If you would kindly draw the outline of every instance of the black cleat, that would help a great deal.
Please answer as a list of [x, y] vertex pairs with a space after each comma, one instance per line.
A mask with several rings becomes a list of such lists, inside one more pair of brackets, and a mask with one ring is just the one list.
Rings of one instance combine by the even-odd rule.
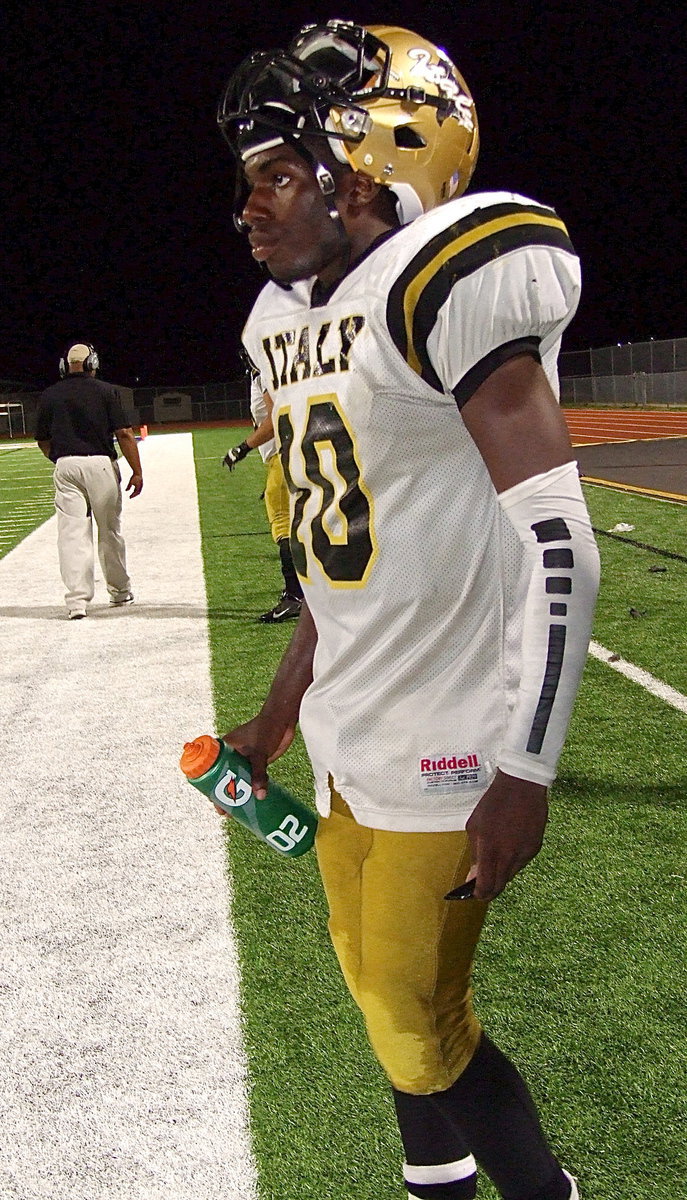
[[295, 619], [299, 617], [301, 611], [302, 599], [284, 591], [276, 605], [269, 611], [261, 615], [258, 619], [262, 623], [279, 623], [291, 619]]

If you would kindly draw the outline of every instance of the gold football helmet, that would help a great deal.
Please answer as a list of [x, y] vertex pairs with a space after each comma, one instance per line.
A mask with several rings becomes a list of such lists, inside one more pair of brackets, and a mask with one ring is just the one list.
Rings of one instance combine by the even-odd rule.
[[400, 218], [403, 223], [462, 193], [467, 188], [477, 160], [479, 139], [475, 107], [466, 83], [444, 51], [412, 32], [392, 26], [363, 27], [346, 21], [335, 20], [303, 27], [286, 51], [260, 52], [245, 60], [233, 75], [220, 102], [218, 124], [238, 157], [244, 159], [259, 149], [283, 140], [297, 147], [302, 135], [326, 138], [336, 158], [369, 175], [395, 193]]

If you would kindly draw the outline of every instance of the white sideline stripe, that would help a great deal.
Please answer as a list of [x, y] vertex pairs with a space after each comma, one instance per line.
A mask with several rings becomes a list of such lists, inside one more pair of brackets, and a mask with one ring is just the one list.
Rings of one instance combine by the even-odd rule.
[[427, 1165], [412, 1165], [404, 1163], [403, 1172], [406, 1183], [413, 1185], [422, 1185], [441, 1184], [455, 1182], [462, 1180], [476, 1173], [476, 1162], [472, 1154], [450, 1163]]
[[[18, 478], [8, 478], [5, 483], [9, 490], [16, 491], [28, 491], [35, 492], [36, 488], [35, 482], [28, 483], [20, 482]], [[40, 482], [47, 488], [52, 486], [49, 479], [47, 481], [44, 476]]]
[[614, 653], [595, 641], [591, 641], [589, 647], [589, 653], [594, 657], [614, 669], [627, 678], [638, 684], [650, 693], [681, 712], [687, 713], [687, 697], [675, 689], [657, 679], [649, 673], [622, 658], [616, 658]]
[[87, 620], [68, 622], [58, 570], [54, 516], [0, 561], [0, 1063], [3, 1097], [0, 1124], [0, 1196], [27, 1200], [251, 1200], [257, 1196], [248, 1125], [246, 1066], [239, 1019], [239, 969], [231, 925], [222, 828], [210, 804], [187, 784], [177, 766], [182, 743], [214, 727], [204, 584], [191, 434], [173, 434], [147, 440], [141, 448], [146, 486], [139, 499], [125, 501], [125, 528], [135, 605], [110, 609], [102, 580]]
[[2, 524], [6, 526], [25, 524], [27, 520], [42, 516], [46, 518], [54, 513], [54, 507], [52, 497], [48, 501], [47, 497], [45, 502], [39, 504], [25, 505], [17, 505], [11, 517], [1, 518]]

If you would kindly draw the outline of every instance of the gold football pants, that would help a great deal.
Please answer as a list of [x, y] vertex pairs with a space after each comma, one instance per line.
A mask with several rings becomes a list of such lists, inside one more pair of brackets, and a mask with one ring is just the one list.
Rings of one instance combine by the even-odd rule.
[[465, 881], [471, 860], [466, 832], [397, 833], [358, 826], [341, 796], [332, 789], [332, 814], [319, 820], [316, 842], [317, 856], [330, 911], [329, 931], [347, 986], [363, 1014], [371, 1046], [394, 1087], [411, 1094], [428, 1094], [448, 1089], [467, 1066], [477, 1047], [482, 1030], [472, 1010], [471, 970], [474, 954], [488, 905], [478, 901], [444, 901], [444, 894]]
[[290, 534], [290, 520], [289, 495], [279, 454], [275, 453], [268, 461], [264, 500], [273, 539], [276, 543]]

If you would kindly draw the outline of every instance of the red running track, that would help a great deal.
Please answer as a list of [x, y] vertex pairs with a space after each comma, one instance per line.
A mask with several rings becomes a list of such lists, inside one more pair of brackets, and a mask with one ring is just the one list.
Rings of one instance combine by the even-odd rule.
[[644, 440], [677, 437], [687, 437], [687, 412], [667, 412], [621, 409], [576, 408], [563, 410], [573, 444], [578, 445], [616, 441]]

